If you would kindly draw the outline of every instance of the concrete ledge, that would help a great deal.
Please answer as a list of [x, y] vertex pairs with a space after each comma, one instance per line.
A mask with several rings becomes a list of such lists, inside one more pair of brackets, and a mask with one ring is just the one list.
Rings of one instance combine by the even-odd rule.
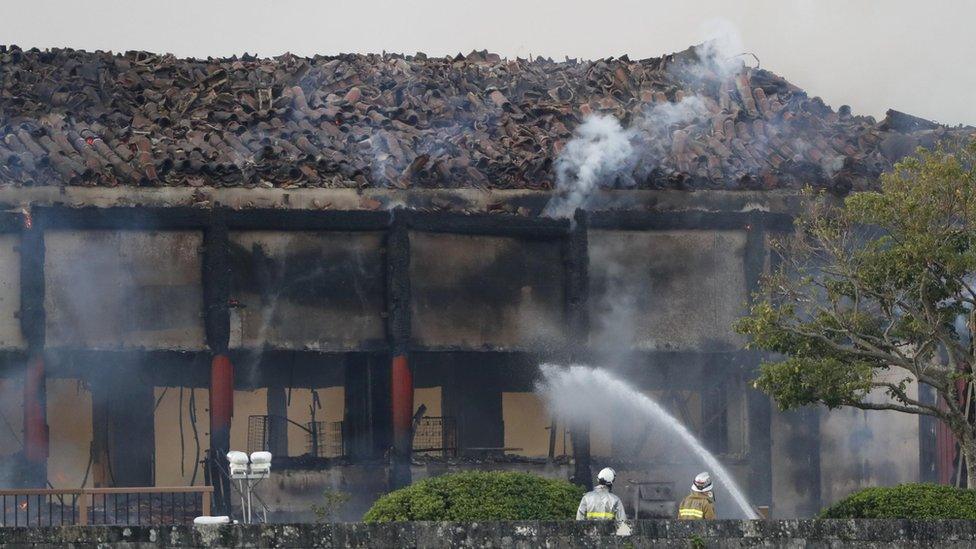
[[[14, 209], [35, 206], [63, 205], [71, 207], [189, 207], [208, 208], [218, 204], [234, 209], [268, 208], [291, 210], [388, 210], [398, 207], [476, 212], [497, 211], [533, 216], [538, 215], [552, 196], [551, 192], [524, 190], [433, 189], [360, 189], [298, 188], [291, 189], [190, 187], [94, 187], [50, 186], [20, 187], [5, 185], [0, 180], [0, 206]], [[608, 210], [665, 211], [746, 211], [755, 210], [784, 213], [797, 212], [805, 198], [796, 190], [746, 191], [703, 190], [699, 191], [657, 190], [603, 190], [593, 195], [588, 207], [591, 211]]]
[[685, 522], [670, 520], [631, 521], [632, 536], [616, 537], [613, 524], [571, 522], [475, 522], [467, 523], [423, 522], [370, 525], [357, 523], [187, 527], [118, 527], [0, 528], [0, 546], [11, 548], [86, 547], [148, 548], [255, 548], [259, 547], [308, 548], [422, 547], [427, 548], [472, 547], [711, 547], [718, 548], [747, 547], [791, 548], [798, 547], [971, 547], [976, 545], [976, 521], [842, 520], [721, 521]]

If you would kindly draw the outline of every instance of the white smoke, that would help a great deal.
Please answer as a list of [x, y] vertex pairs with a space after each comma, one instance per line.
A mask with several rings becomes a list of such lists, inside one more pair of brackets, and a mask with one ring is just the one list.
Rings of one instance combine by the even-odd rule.
[[[684, 128], [697, 119], [710, 116], [708, 103], [701, 97], [692, 93], [675, 102], [659, 102], [648, 105], [637, 119], [626, 129], [612, 116], [595, 114], [586, 118], [556, 159], [556, 193], [544, 209], [543, 215], [554, 217], [570, 217], [577, 208], [586, 208], [592, 196], [601, 188], [635, 186], [635, 180], [649, 175], [671, 157], [674, 130]], [[700, 90], [705, 81], [728, 81], [744, 69], [743, 56], [744, 48], [740, 33], [732, 23], [723, 19], [711, 19], [702, 24], [700, 33], [704, 40], [695, 50], [697, 59], [677, 62], [667, 70], [686, 84], [685, 91]]]
[[702, 44], [696, 47], [695, 50], [700, 60], [699, 68], [711, 70], [716, 75], [723, 79], [734, 75], [742, 70], [743, 62], [740, 55], [746, 51], [740, 34], [736, 26], [728, 20], [717, 18], [705, 21], [700, 27], [700, 33], [703, 38]]
[[597, 187], [614, 181], [619, 174], [631, 167], [635, 154], [631, 139], [633, 132], [623, 128], [617, 119], [611, 116], [594, 115], [589, 117], [577, 128], [573, 139], [569, 141], [560, 153], [556, 161], [557, 195], [547, 205], [543, 214], [552, 217], [570, 217], [577, 208], [583, 206]]
[[630, 128], [624, 128], [615, 117], [603, 115], [590, 115], [576, 130], [574, 136], [561, 151], [556, 161], [556, 194], [545, 207], [543, 215], [558, 218], [570, 217], [577, 208], [585, 208], [593, 194], [601, 187], [634, 186], [632, 174], [639, 163], [641, 173], [648, 173], [659, 166], [670, 153], [671, 133], [674, 126], [682, 127], [708, 111], [705, 103], [698, 96], [689, 96], [676, 103], [659, 103], [648, 106]]

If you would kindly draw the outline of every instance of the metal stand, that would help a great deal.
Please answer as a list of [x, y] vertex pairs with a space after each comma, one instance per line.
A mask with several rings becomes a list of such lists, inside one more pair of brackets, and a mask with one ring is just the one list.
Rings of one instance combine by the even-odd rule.
[[[254, 505], [255, 499], [259, 505], [259, 522], [267, 523], [268, 506], [255, 491], [256, 486], [270, 476], [270, 462], [271, 454], [267, 452], [256, 452], [252, 454], [250, 461], [244, 452], [230, 452], [228, 456], [229, 462], [229, 471], [220, 466], [220, 473], [231, 481], [230, 483], [239, 494], [241, 501], [241, 507], [242, 523], [251, 525], [255, 520]], [[260, 463], [256, 461], [255, 455], [266, 454], [266, 461]], [[240, 457], [235, 456], [239, 461], [230, 458], [234, 454], [243, 457], [244, 461], [240, 461]]]

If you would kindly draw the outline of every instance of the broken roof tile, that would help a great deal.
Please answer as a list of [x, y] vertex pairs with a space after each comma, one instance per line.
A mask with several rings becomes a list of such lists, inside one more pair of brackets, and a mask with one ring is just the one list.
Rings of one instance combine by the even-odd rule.
[[446, 58], [384, 54], [300, 57], [289, 54], [275, 58], [183, 59], [146, 52], [111, 53], [0, 47], [0, 184], [113, 186], [118, 185], [219, 186], [452, 188], [456, 187], [550, 189], [555, 182], [554, 158], [588, 114], [610, 114], [629, 125], [653, 107], [698, 97], [708, 114], [676, 120], [640, 142], [657, 162], [652, 170], [642, 162], [627, 185], [641, 188], [720, 189], [787, 188], [814, 185], [843, 192], [875, 186], [877, 175], [919, 145], [932, 145], [940, 139], [972, 135], [973, 128], [950, 128], [893, 111], [879, 124], [872, 117], [853, 116], [845, 105], [839, 114], [772, 72], [741, 66], [732, 76], [703, 69], [694, 50], [635, 62], [626, 57], [592, 61], [508, 60], [483, 50]]

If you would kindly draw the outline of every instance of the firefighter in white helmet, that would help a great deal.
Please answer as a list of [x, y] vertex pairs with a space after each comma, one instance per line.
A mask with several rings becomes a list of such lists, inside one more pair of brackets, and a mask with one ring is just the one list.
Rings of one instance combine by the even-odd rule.
[[619, 497], [612, 493], [612, 488], [615, 477], [615, 471], [608, 467], [601, 470], [597, 476], [598, 483], [593, 490], [585, 494], [581, 500], [576, 516], [576, 520], [615, 520], [619, 522], [626, 520], [625, 510], [622, 502]]
[[708, 472], [702, 472], [696, 476], [691, 487], [691, 492], [687, 497], [683, 499], [679, 507], [678, 518], [682, 520], [692, 520], [715, 519], [714, 498], [712, 480]]

